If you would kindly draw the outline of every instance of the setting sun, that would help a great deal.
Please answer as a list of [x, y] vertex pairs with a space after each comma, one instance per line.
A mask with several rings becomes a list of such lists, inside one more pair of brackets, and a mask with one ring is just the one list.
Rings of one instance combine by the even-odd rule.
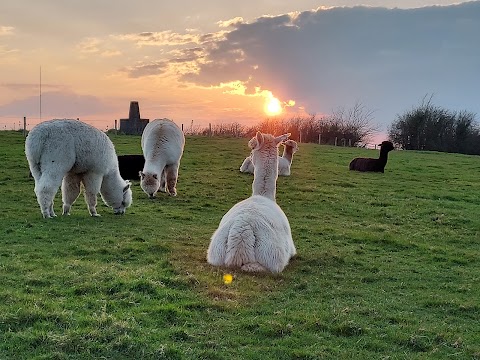
[[280, 101], [276, 98], [272, 96], [268, 98], [267, 98], [266, 102], [265, 109], [266, 114], [272, 116], [280, 114], [282, 111], [282, 105]]

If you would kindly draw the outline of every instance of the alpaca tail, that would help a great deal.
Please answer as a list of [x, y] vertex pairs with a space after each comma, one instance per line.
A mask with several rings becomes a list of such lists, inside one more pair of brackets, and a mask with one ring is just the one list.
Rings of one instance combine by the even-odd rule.
[[225, 266], [230, 267], [241, 267], [245, 264], [256, 262], [255, 257], [255, 236], [251, 227], [244, 223], [243, 226], [232, 226], [230, 229], [227, 240], [226, 247]]

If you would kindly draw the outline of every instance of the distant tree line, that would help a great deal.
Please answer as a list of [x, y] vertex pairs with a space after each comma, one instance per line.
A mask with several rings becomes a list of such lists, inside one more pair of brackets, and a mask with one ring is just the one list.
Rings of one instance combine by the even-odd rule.
[[[267, 119], [253, 126], [249, 127], [236, 123], [211, 125], [207, 127], [191, 127], [186, 130], [186, 134], [210, 136], [252, 137], [259, 131], [278, 135], [291, 132], [291, 139], [305, 143], [318, 143], [331, 145], [354, 146], [362, 146], [369, 143], [373, 134], [378, 130], [372, 125], [373, 111], [367, 109], [359, 102], [349, 109], [340, 108], [327, 115], [319, 117], [315, 115], [305, 116], [297, 116], [287, 119]], [[462, 153], [480, 155], [480, 127], [475, 118], [475, 114], [467, 111], [452, 111], [433, 104], [432, 99], [425, 96], [420, 105], [398, 116], [389, 128], [388, 137], [397, 147], [407, 150], [421, 150]]]
[[316, 118], [316, 115], [304, 116], [296, 116], [289, 119], [267, 119], [251, 127], [244, 126], [238, 123], [212, 125], [205, 128], [191, 127], [186, 134], [212, 136], [253, 137], [258, 130], [266, 133], [277, 134], [291, 133], [290, 138], [305, 143], [309, 142], [316, 143], [321, 142], [321, 144], [357, 146], [368, 141], [371, 136], [377, 130], [372, 124], [372, 118], [373, 112], [367, 109], [362, 104], [358, 103], [350, 109], [341, 108], [328, 115]]
[[475, 119], [475, 114], [467, 111], [451, 111], [432, 104], [432, 97], [428, 99], [424, 98], [421, 104], [417, 107], [399, 116], [392, 124], [389, 131], [389, 138], [398, 146], [406, 150], [422, 150], [463, 153], [466, 154], [480, 154], [480, 129]]

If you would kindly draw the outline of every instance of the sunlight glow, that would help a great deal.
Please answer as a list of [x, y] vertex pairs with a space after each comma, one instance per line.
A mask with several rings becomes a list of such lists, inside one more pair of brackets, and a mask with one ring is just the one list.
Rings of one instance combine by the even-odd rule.
[[280, 101], [272, 95], [266, 99], [265, 109], [265, 113], [270, 116], [274, 116], [280, 114], [282, 111], [282, 105]]

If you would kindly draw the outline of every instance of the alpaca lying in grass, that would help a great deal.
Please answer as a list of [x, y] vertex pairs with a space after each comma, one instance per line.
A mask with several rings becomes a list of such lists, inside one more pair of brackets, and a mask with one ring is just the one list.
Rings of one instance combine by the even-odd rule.
[[[283, 156], [278, 156], [278, 176], [290, 176], [290, 170], [293, 157], [293, 154], [298, 151], [298, 147], [297, 143], [293, 140], [289, 139], [282, 143], [284, 147]], [[249, 157], [245, 158], [240, 168], [240, 172], [245, 173], [249, 173], [254, 174], [254, 166], [250, 155]]]
[[61, 184], [62, 188], [63, 214], [69, 214], [72, 205], [80, 193], [80, 184], [83, 183], [85, 190], [85, 199], [91, 216], [99, 216], [96, 211], [97, 199], [97, 194], [100, 193], [105, 204], [113, 208], [115, 214], [124, 214], [126, 208], [132, 204], [132, 193], [129, 182], [124, 180], [120, 175], [117, 156], [113, 144], [107, 135], [94, 127], [77, 120], [51, 120], [39, 124], [30, 131], [25, 141], [25, 151], [31, 173], [35, 180], [35, 192], [43, 217], [48, 218], [55, 217], [53, 200]]
[[351, 161], [349, 167], [350, 170], [355, 170], [365, 172], [379, 172], [384, 173], [384, 169], [386, 165], [388, 158], [388, 153], [394, 149], [393, 143], [389, 141], [383, 141], [380, 145], [380, 155], [378, 159], [370, 158], [356, 158]]
[[156, 119], [148, 124], [145, 128], [142, 135], [141, 142], [145, 163], [143, 170], [139, 173], [141, 181], [141, 188], [150, 198], [154, 198], [158, 191], [166, 192], [167, 188], [170, 195], [175, 196], [177, 195], [176, 187], [180, 162], [184, 150], [185, 138], [183, 132], [173, 121], [166, 119]]
[[252, 149], [251, 158], [254, 165], [254, 178], [252, 186], [252, 196], [234, 205], [223, 217], [218, 228], [211, 237], [211, 241], [207, 253], [207, 262], [215, 266], [237, 267], [244, 271], [255, 272], [269, 271], [273, 273], [278, 273], [282, 271], [296, 251], [291, 234], [290, 226], [287, 218], [282, 210], [275, 201], [276, 189], [276, 183], [278, 175], [278, 145], [283, 141], [287, 140], [289, 134], [276, 137], [269, 134], [264, 134], [257, 132], [256, 136], [249, 141], [248, 145]]
[[290, 139], [283, 142], [284, 149], [283, 156], [278, 158], [279, 163], [278, 164], [278, 176], [290, 176], [290, 170], [293, 156], [299, 149], [297, 144], [294, 140], [290, 140]]

